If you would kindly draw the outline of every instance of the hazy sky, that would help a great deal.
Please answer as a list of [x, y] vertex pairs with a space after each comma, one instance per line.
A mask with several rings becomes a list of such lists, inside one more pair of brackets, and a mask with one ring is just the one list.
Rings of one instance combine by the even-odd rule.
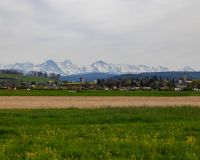
[[144, 64], [154, 66], [162, 65], [172, 68], [180, 68], [187, 65], [200, 70], [200, 0], [1, 0], [0, 5], [0, 63], [3, 64], [28, 61], [38, 63], [48, 59], [52, 59], [59, 61], [69, 59], [78, 64], [89, 64], [97, 60], [104, 60], [111, 63], [138, 64]]

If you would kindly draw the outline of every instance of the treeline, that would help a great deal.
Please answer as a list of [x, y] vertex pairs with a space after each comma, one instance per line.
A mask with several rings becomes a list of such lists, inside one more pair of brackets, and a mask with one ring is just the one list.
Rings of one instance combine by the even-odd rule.
[[147, 78], [149, 77], [143, 79], [135, 78], [136, 79], [131, 78], [127, 79], [106, 79], [108, 80], [102, 79], [98, 79], [96, 84], [102, 88], [115, 89], [138, 90], [163, 90], [167, 91], [178, 90], [199, 90], [200, 88], [200, 80], [196, 80], [188, 81], [184, 78], [182, 78], [178, 80], [173, 79], [171, 80], [159, 78], [155, 76], [156, 77], [151, 78]]
[[192, 72], [176, 71], [172, 71], [168, 72], [151, 72], [136, 74], [128, 74], [118, 75], [111, 78], [114, 79], [118, 80], [127, 79], [156, 79], [173, 80], [177, 81], [179, 80], [184, 76], [186, 76], [188, 80], [200, 80], [200, 72]]
[[176, 86], [176, 82], [174, 81], [169, 80], [165, 80], [145, 79], [138, 80], [130, 79], [124, 79], [120, 80], [110, 79], [105, 80], [103, 79], [98, 79], [96, 84], [102, 87], [108, 87], [110, 89], [116, 89], [125, 88], [134, 90], [135, 89], [145, 89], [162, 90], [174, 90], [174, 89]]
[[22, 72], [18, 70], [12, 70], [8, 69], [6, 70], [0, 70], [0, 74], [10, 74], [23, 75], [23, 72]]

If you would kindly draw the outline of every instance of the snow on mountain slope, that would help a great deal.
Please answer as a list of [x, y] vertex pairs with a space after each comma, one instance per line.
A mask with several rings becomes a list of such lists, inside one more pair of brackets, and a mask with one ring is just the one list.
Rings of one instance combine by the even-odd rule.
[[5, 69], [5, 66], [0, 64], [0, 70], [1, 70]]
[[189, 66], [186, 66], [181, 70], [189, 72], [194, 72], [195, 70]]
[[58, 66], [53, 60], [48, 60], [43, 63], [38, 65], [34, 65], [33, 67], [33, 71], [37, 71], [49, 73], [55, 73], [63, 75], [65, 74]]
[[17, 63], [5, 66], [3, 67], [7, 69], [11, 69], [20, 70], [26, 72], [31, 71], [33, 67], [33, 64], [29, 62], [25, 62], [27, 63]]
[[93, 63], [85, 68], [84, 72], [94, 72], [109, 73], [118, 74], [129, 73], [133, 73], [150, 72], [167, 71], [168, 71], [168, 69], [164, 67], [161, 67], [161, 66], [157, 68], [153, 67], [151, 67], [144, 65], [136, 65], [120, 64], [109, 64], [103, 61], [98, 61], [94, 63]]
[[[157, 67], [152, 67], [145, 65], [139, 65], [121, 64], [117, 64], [107, 63], [101, 60], [95, 62], [90, 65], [84, 66], [79, 66], [73, 63], [69, 60], [67, 60], [63, 62], [55, 62], [52, 60], [48, 60], [44, 62], [45, 63], [35, 65], [31, 63], [27, 62], [28, 63], [18, 63], [7, 65], [0, 65], [0, 69], [13, 69], [20, 70], [26, 72], [33, 71], [37, 71], [49, 73], [55, 73], [60, 74], [63, 76], [76, 74], [93, 73], [100, 73], [119, 74], [134, 73], [153, 72], [165, 72], [170, 71], [169, 69], [161, 66]], [[195, 71], [195, 70], [188, 66], [187, 66], [182, 69], [178, 70], [179, 71]]]
[[59, 68], [63, 71], [65, 75], [70, 75], [78, 73], [80, 73], [81, 68], [74, 64], [69, 60], [65, 60], [67, 61], [57, 63]]
[[102, 61], [96, 61], [96, 62], [91, 64], [91, 65], [85, 67], [85, 72], [99, 72], [104, 73], [106, 72], [111, 73], [116, 71], [112, 69], [114, 68], [113, 67], [112, 64], [107, 64], [106, 62]]
[[169, 70], [169, 69], [165, 67], [160, 66], [156, 68], [153, 67], [153, 68], [155, 72], [168, 72]]

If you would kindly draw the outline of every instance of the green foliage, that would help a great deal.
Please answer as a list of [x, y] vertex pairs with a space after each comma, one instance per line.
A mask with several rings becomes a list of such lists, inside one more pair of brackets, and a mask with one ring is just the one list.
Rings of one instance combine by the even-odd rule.
[[97, 84], [94, 82], [64, 82], [64, 84], [72, 84], [76, 85], [77, 83], [77, 85], [82, 84], [86, 84], [84, 83], [88, 84], [86, 83], [91, 84]]
[[81, 91], [66, 90], [44, 89], [38, 90], [40, 89], [36, 89], [34, 90], [29, 90], [31, 91], [23, 90], [0, 90], [0, 96], [200, 96], [200, 92], [194, 91], [127, 91], [109, 90], [110, 91], [102, 90], [79, 90]]
[[200, 80], [193, 80], [191, 84], [190, 83], [190, 87], [195, 88], [196, 88], [200, 89]]
[[39, 77], [25, 76], [18, 74], [0, 74], [0, 78], [11, 78], [15, 79], [20, 82], [31, 82], [29, 83], [34, 82], [41, 83], [45, 83], [49, 81], [49, 78]]
[[74, 109], [32, 110], [0, 110], [0, 160], [17, 159], [38, 159], [42, 160], [51, 159], [81, 159], [85, 160], [96, 159], [116, 159], [121, 160], [125, 159], [136, 160], [146, 159], [150, 160], [161, 159], [175, 159], [177, 160], [200, 159], [200, 108], [184, 107], [179, 107], [175, 108], [130, 108], [83, 110]]

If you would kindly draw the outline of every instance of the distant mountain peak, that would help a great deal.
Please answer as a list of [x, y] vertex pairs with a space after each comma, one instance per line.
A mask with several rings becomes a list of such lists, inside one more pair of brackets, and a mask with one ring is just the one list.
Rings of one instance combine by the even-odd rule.
[[64, 61], [59, 63], [61, 63], [67, 65], [75, 65], [71, 62], [73, 61], [67, 60]]
[[[50, 59], [40, 64], [35, 65], [29, 62], [23, 63], [18, 63], [7, 65], [1, 65], [0, 63], [0, 69], [13, 69], [20, 70], [25, 72], [34, 71], [39, 71], [49, 73], [55, 73], [63, 75], [83, 74], [88, 73], [96, 73], [117, 74], [123, 74], [132, 73], [137, 74], [135, 73], [154, 72], [164, 72], [169, 71], [171, 70], [163, 66], [153, 67], [145, 65], [141, 65], [123, 64], [116, 64], [108, 63], [102, 60], [97, 61], [93, 63], [90, 65], [84, 66], [80, 66], [75, 64], [69, 60], [66, 60], [62, 62], [56, 62]], [[195, 71], [195, 70], [188, 66], [183, 67], [185, 68], [178, 70], [181, 71]]]
[[52, 65], [56, 65], [56, 62], [52, 60], [47, 60], [43, 63], [41, 64]]
[[18, 63], [20, 62], [14, 63], [17, 65], [28, 64], [32, 64], [32, 63], [28, 61], [26, 62], [22, 62]]
[[33, 71], [37, 71], [51, 73], [55, 73], [64, 75], [65, 74], [59, 67], [55, 61], [51, 60], [48, 60], [44, 62], [44, 63], [36, 65], [33, 66]]
[[186, 71], [193, 71], [191, 72], [196, 71], [194, 69], [189, 66], [186, 66], [181, 70]]
[[94, 63], [92, 64], [94, 64], [107, 65], [109, 63], [106, 63], [106, 62], [102, 60], [99, 60]]

